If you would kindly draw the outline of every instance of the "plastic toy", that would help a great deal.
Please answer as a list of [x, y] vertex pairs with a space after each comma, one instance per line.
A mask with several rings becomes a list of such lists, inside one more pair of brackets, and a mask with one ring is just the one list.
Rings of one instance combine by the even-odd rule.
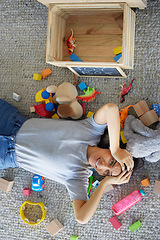
[[87, 115], [87, 118], [91, 117], [94, 113], [90, 111], [89, 111]]
[[70, 240], [78, 240], [78, 236], [72, 235], [70, 238]]
[[159, 104], [153, 104], [152, 107], [154, 109], [158, 116], [159, 116]]
[[81, 105], [83, 110], [83, 115], [87, 114], [86, 113], [86, 103], [84, 101]]
[[56, 219], [55, 219], [49, 223], [46, 227], [47, 231], [53, 236], [59, 232], [63, 227], [63, 225]]
[[[45, 219], [46, 215], [46, 209], [45, 205], [41, 202], [38, 203], [32, 202], [28, 200], [29, 201], [26, 201], [21, 205], [20, 210], [20, 215], [23, 221], [27, 224], [32, 225], [36, 225], [43, 221]], [[25, 210], [27, 205], [25, 204], [28, 204], [32, 206], [31, 212], [32, 210], [32, 215], [33, 217], [34, 207], [35, 206], [39, 206], [41, 209], [42, 214], [41, 215], [41, 219], [37, 219], [37, 220], [38, 221], [34, 222], [28, 219], [25, 215]], [[37, 215], [37, 213], [34, 214]]]
[[1, 178], [0, 179], [0, 190], [4, 192], [10, 192], [12, 189], [14, 182], [14, 181], [9, 179], [5, 177]]
[[119, 54], [114, 57], [115, 62], [116, 62], [122, 57], [122, 53]]
[[38, 115], [48, 118], [51, 118], [52, 114], [52, 113], [46, 110], [45, 107], [46, 104], [44, 103], [40, 104], [36, 106], [35, 104], [34, 106], [35, 110], [36, 111]]
[[82, 91], [87, 89], [87, 87], [85, 83], [83, 82], [81, 82], [78, 86]]
[[133, 106], [134, 105], [131, 105], [127, 106], [124, 110], [123, 108], [120, 112], [119, 110], [120, 116], [120, 124], [122, 128], [124, 128], [124, 124], [125, 120], [128, 115], [129, 108]]
[[44, 79], [49, 76], [52, 72], [50, 68], [46, 68], [48, 69], [43, 70], [41, 73], [42, 78]]
[[121, 100], [120, 98], [120, 103], [121, 103], [125, 100], [124, 97], [126, 95], [126, 93], [127, 95], [130, 90], [132, 86], [133, 82], [135, 79], [135, 77], [131, 82], [129, 86], [127, 88], [125, 83], [124, 82], [121, 86], [122, 88], [122, 92], [120, 94]]
[[122, 225], [117, 219], [115, 215], [114, 217], [113, 217], [109, 220], [113, 226], [116, 230], [120, 228]]
[[140, 221], [138, 221], [136, 222], [130, 226], [129, 227], [130, 231], [132, 232], [141, 227], [142, 225]]
[[93, 176], [90, 176], [89, 179], [89, 183], [87, 191], [88, 195], [89, 198], [90, 196], [90, 192], [91, 194], [93, 180]]
[[32, 190], [38, 192], [43, 191], [44, 187], [44, 183], [43, 179], [45, 179], [41, 176], [39, 175], [35, 175], [32, 177], [32, 181], [31, 188]]
[[146, 195], [145, 194], [143, 190], [141, 188], [139, 191], [137, 190], [134, 191], [130, 194], [121, 200], [117, 203], [112, 206], [112, 209], [116, 215], [120, 215], [121, 214], [137, 203], [141, 200], [142, 200], [142, 196]]
[[16, 101], [20, 101], [21, 97], [21, 96], [16, 93], [13, 93], [13, 99]]
[[120, 133], [121, 139], [124, 144], [128, 143], [127, 142], [126, 138], [124, 136], [124, 131], [121, 131]]
[[73, 38], [73, 31], [71, 28], [71, 33], [67, 40], [68, 51], [69, 49], [68, 53], [71, 54], [73, 53], [75, 47], [76, 48], [77, 47], [75, 43], [75, 38]]
[[114, 48], [113, 51], [115, 55], [122, 53], [122, 46], [116, 48]]
[[141, 181], [141, 182], [144, 188], [145, 187], [147, 186], [150, 185], [149, 179], [147, 178]]
[[42, 76], [39, 74], [34, 73], [33, 75], [33, 79], [36, 80], [41, 81]]
[[70, 60], [74, 61], [83, 62], [76, 54], [72, 53], [69, 58], [70, 58]]
[[99, 181], [97, 179], [96, 181], [92, 183], [92, 186], [96, 189], [99, 185]]
[[23, 190], [23, 194], [24, 196], [28, 196], [32, 193], [31, 192], [30, 188], [24, 188]]
[[94, 87], [91, 89], [88, 87], [86, 91], [85, 89], [84, 92], [86, 94], [78, 96], [77, 95], [77, 99], [79, 99], [85, 102], [89, 102], [93, 100], [96, 96], [97, 94], [101, 94], [101, 92], [96, 91]]
[[160, 180], [156, 180], [158, 181], [155, 181], [155, 183], [154, 187], [153, 192], [159, 194], [160, 196]]
[[56, 113], [51, 117], [54, 119], [59, 119], [59, 117]]

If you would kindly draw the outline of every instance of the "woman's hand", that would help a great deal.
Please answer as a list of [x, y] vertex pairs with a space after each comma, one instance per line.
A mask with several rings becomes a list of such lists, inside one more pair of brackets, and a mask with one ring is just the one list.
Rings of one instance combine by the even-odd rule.
[[107, 181], [107, 184], [115, 184], [120, 185], [126, 183], [128, 183], [130, 179], [132, 172], [132, 170], [129, 171], [125, 170], [117, 176], [107, 176], [101, 181], [105, 180], [103, 181]]
[[125, 149], [118, 148], [118, 150], [113, 154], [112, 152], [112, 156], [121, 164], [122, 170], [123, 172], [125, 168], [125, 164], [126, 166], [128, 171], [133, 169], [134, 165], [134, 162], [132, 157], [130, 153]]

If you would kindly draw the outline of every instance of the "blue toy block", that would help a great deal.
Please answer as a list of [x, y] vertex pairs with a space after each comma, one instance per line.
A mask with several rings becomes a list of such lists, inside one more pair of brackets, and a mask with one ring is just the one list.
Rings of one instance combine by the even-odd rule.
[[122, 53], [119, 54], [114, 57], [115, 62], [116, 62], [122, 57]]
[[73, 61], [75, 61], [82, 62], [82, 61], [78, 56], [73, 53], [72, 53], [69, 58]]
[[99, 181], [97, 179], [92, 185], [95, 189], [99, 186]]
[[81, 82], [78, 86], [82, 91], [86, 89], [87, 89], [87, 87], [85, 83], [83, 82]]

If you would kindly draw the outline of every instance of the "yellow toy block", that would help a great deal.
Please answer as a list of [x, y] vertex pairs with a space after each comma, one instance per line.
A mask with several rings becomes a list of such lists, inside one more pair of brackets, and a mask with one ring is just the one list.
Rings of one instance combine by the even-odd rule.
[[47, 89], [44, 89], [40, 90], [40, 91], [36, 93], [35, 97], [35, 101], [38, 102], [44, 102], [44, 99], [42, 97], [42, 92]]
[[122, 53], [122, 46], [116, 48], [114, 48], [113, 51], [115, 55]]
[[127, 141], [124, 135], [124, 131], [121, 131], [120, 133], [121, 139], [124, 144], [128, 142]]
[[87, 118], [91, 117], [94, 113], [90, 111], [89, 111], [87, 115]]
[[141, 181], [141, 182], [143, 186], [144, 187], [148, 186], [150, 183], [148, 178], [145, 179]]
[[41, 72], [41, 75], [43, 79], [50, 75], [52, 72], [50, 68], [48, 68], [46, 69]]
[[39, 74], [34, 73], [33, 75], [33, 79], [36, 80], [41, 81], [42, 76]]
[[51, 117], [54, 119], [59, 119], [59, 116], [56, 114], [55, 114]]

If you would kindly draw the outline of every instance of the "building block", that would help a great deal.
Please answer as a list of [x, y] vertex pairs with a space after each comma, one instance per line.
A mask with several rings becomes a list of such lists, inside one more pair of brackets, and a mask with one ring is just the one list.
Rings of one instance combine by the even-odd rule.
[[156, 113], [153, 109], [147, 112], [139, 118], [146, 127], [147, 125], [147, 127], [156, 122], [159, 121], [158, 115]]
[[147, 104], [144, 100], [141, 101], [137, 103], [138, 104], [133, 105], [133, 107], [138, 117], [142, 116], [144, 114], [149, 111], [150, 111], [150, 110]]
[[122, 46], [116, 48], [114, 48], [113, 51], [115, 55], [122, 53]]
[[16, 101], [20, 101], [21, 97], [19, 94], [15, 93], [13, 93], [13, 99]]
[[87, 87], [85, 83], [83, 82], [81, 82], [78, 86], [82, 91], [86, 89], [87, 89]]
[[5, 177], [6, 178], [0, 178], [0, 190], [4, 192], [10, 192], [12, 189], [14, 182], [14, 181], [9, 179]]
[[141, 182], [144, 188], [145, 187], [147, 186], [150, 185], [149, 179], [147, 178], [141, 181]]
[[159, 116], [159, 104], [152, 104], [152, 110], [153, 108], [158, 116]]
[[114, 57], [115, 62], [116, 62], [122, 57], [122, 53], [119, 54]]
[[35, 109], [33, 105], [31, 108], [30, 106], [30, 111], [31, 113], [35, 112]]
[[90, 111], [89, 111], [87, 115], [87, 118], [91, 117], [94, 113]]
[[48, 69], [43, 70], [41, 73], [42, 78], [44, 79], [49, 76], [52, 72], [50, 68], [46, 68]]
[[39, 74], [34, 73], [33, 75], [33, 79], [36, 80], [41, 81], [42, 76]]
[[92, 183], [92, 186], [96, 189], [99, 185], [99, 181], [97, 179], [96, 181]]
[[113, 217], [109, 220], [113, 226], [116, 230], [120, 228], [122, 225], [117, 219], [115, 215], [114, 217]]
[[121, 139], [124, 144], [128, 142], [127, 141], [124, 135], [124, 131], [121, 131], [120, 133]]
[[78, 240], [78, 236], [72, 235], [70, 238], [70, 240]]
[[138, 221], [136, 222], [130, 226], [129, 227], [130, 231], [132, 232], [141, 227], [142, 225], [140, 221]]
[[81, 105], [83, 110], [83, 115], [87, 114], [86, 113], [86, 103], [84, 101]]
[[47, 231], [53, 236], [59, 232], [63, 227], [63, 225], [56, 219], [55, 219], [49, 223], [46, 227]]
[[56, 113], [51, 117], [54, 119], [59, 119], [59, 117]]
[[72, 53], [69, 58], [73, 61], [83, 62], [76, 54]]
[[28, 196], [32, 193], [31, 192], [30, 188], [24, 188], [23, 190], [23, 194], [24, 196]]
[[159, 194], [160, 196], [160, 180], [156, 180], [158, 181], [155, 181], [155, 183], [154, 187], [153, 192]]

